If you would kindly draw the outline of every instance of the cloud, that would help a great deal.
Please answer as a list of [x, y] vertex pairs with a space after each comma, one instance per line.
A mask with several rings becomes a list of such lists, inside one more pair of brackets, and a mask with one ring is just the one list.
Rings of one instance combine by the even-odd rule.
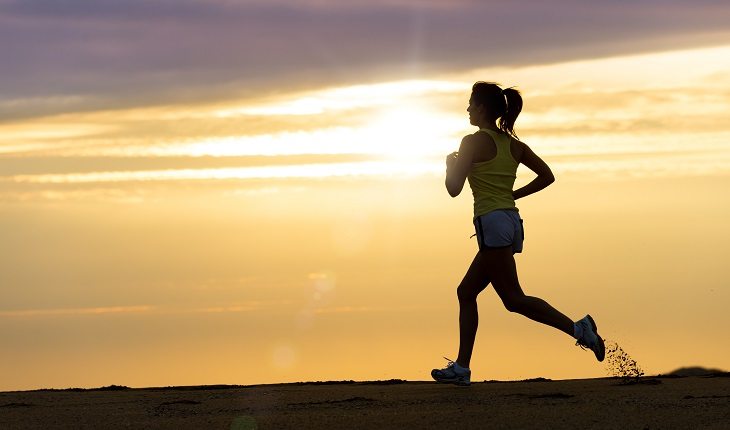
[[71, 315], [91, 315], [114, 314], [139, 313], [154, 311], [156, 307], [147, 305], [141, 305], [137, 306], [125, 306], [103, 307], [71, 308], [35, 309], [0, 311], [0, 317], [31, 317], [48, 316]]
[[[70, 115], [4, 126], [1, 150], [7, 152], [0, 160], [0, 198], [11, 201], [41, 199], [48, 201], [96, 199], [138, 204], [151, 195], [149, 187], [163, 188], [180, 182], [194, 187], [222, 187], [245, 180], [247, 189], [259, 187], [262, 182], [276, 181], [276, 186], [313, 178], [386, 177], [393, 174], [442, 175], [442, 156], [468, 129], [463, 117], [466, 94], [476, 76], [493, 76], [504, 83], [520, 82], [526, 104], [516, 130], [539, 153], [556, 162], [556, 170], [575, 172], [602, 170], [617, 175], [628, 171], [653, 175], [715, 174], [728, 171], [726, 110], [730, 101], [728, 63], [730, 46], [720, 47], [516, 68], [482, 69], [454, 76], [447, 80], [399, 81], [281, 95], [251, 102], [245, 101], [200, 107], [132, 109]], [[403, 154], [420, 154], [423, 159], [404, 161]], [[420, 122], [428, 127], [407, 127]], [[639, 161], [627, 159], [628, 153]]]
[[264, 156], [231, 156], [223, 157], [201, 156], [197, 157], [189, 156], [150, 156], [128, 157], [92, 156], [65, 156], [59, 157], [47, 156], [25, 157], [12, 157], [8, 156], [0, 158], [0, 180], [5, 177], [21, 174], [63, 173], [87, 173], [105, 171], [138, 171], [180, 169], [200, 169], [233, 168], [309, 164], [314, 163], [353, 163], [373, 160], [377, 157], [354, 154], [305, 154], [303, 155], [281, 155], [276, 157]]
[[0, 62], [0, 86], [3, 90], [0, 115], [6, 119], [92, 109], [197, 101], [275, 92], [321, 85], [372, 82], [386, 78], [419, 77], [428, 73], [492, 66], [542, 63], [727, 41], [726, 15], [730, 6], [721, 1], [685, 2], [631, 2], [566, 0], [559, 2], [456, 1], [452, 2], [390, 0], [341, 2], [319, 0], [297, 1], [155, 1], [7, 0], [0, 2], [0, 57], [13, 60]]
[[211, 313], [215, 314], [222, 313], [234, 313], [255, 311], [277, 307], [289, 306], [292, 302], [288, 300], [278, 300], [260, 301], [252, 300], [244, 302], [238, 302], [233, 304], [198, 307], [145, 305], [125, 306], [95, 307], [70, 308], [25, 309], [0, 311], [0, 317], [36, 317], [59, 316], [96, 315], [119, 314], [138, 314], [143, 313], [148, 314]]

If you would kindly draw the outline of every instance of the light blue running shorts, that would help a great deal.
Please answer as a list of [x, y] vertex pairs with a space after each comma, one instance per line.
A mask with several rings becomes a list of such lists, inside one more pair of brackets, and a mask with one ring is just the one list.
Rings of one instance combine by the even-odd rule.
[[514, 253], [522, 253], [524, 237], [523, 221], [516, 210], [498, 209], [474, 218], [474, 223], [479, 250], [487, 248], [498, 248], [511, 246]]

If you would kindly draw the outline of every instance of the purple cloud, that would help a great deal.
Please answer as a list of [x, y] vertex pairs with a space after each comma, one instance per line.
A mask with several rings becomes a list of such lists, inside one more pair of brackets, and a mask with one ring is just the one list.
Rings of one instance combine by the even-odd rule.
[[[726, 20], [730, 7], [726, 2], [592, 1], [569, 0], [557, 2], [460, 1], [454, 2], [387, 0], [340, 2], [326, 0], [250, 2], [174, 0], [94, 0], [0, 0], [0, 116], [7, 118], [77, 110], [195, 100], [274, 91], [313, 85], [372, 81], [389, 77], [418, 77], [430, 72], [490, 66], [528, 64], [730, 42]], [[73, 102], [58, 104], [59, 97], [71, 97]]]

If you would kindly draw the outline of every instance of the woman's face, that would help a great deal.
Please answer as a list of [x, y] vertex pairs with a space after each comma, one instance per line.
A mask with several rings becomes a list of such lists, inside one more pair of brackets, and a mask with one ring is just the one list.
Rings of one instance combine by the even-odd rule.
[[482, 105], [476, 105], [473, 100], [474, 99], [470, 97], [469, 104], [467, 111], [469, 114], [470, 125], [478, 125], [484, 115], [485, 110]]

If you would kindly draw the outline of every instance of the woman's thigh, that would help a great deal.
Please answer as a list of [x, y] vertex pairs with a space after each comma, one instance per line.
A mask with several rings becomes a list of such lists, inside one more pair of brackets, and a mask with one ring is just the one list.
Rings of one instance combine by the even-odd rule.
[[508, 302], [512, 299], [523, 297], [524, 294], [519, 283], [513, 251], [511, 247], [504, 247], [502, 248], [491, 248], [480, 251], [481, 257], [487, 270], [487, 274], [496, 292], [503, 302]]
[[486, 256], [480, 251], [475, 256], [471, 264], [463, 278], [458, 288], [459, 297], [475, 297], [489, 285], [490, 281], [489, 270], [490, 270]]

